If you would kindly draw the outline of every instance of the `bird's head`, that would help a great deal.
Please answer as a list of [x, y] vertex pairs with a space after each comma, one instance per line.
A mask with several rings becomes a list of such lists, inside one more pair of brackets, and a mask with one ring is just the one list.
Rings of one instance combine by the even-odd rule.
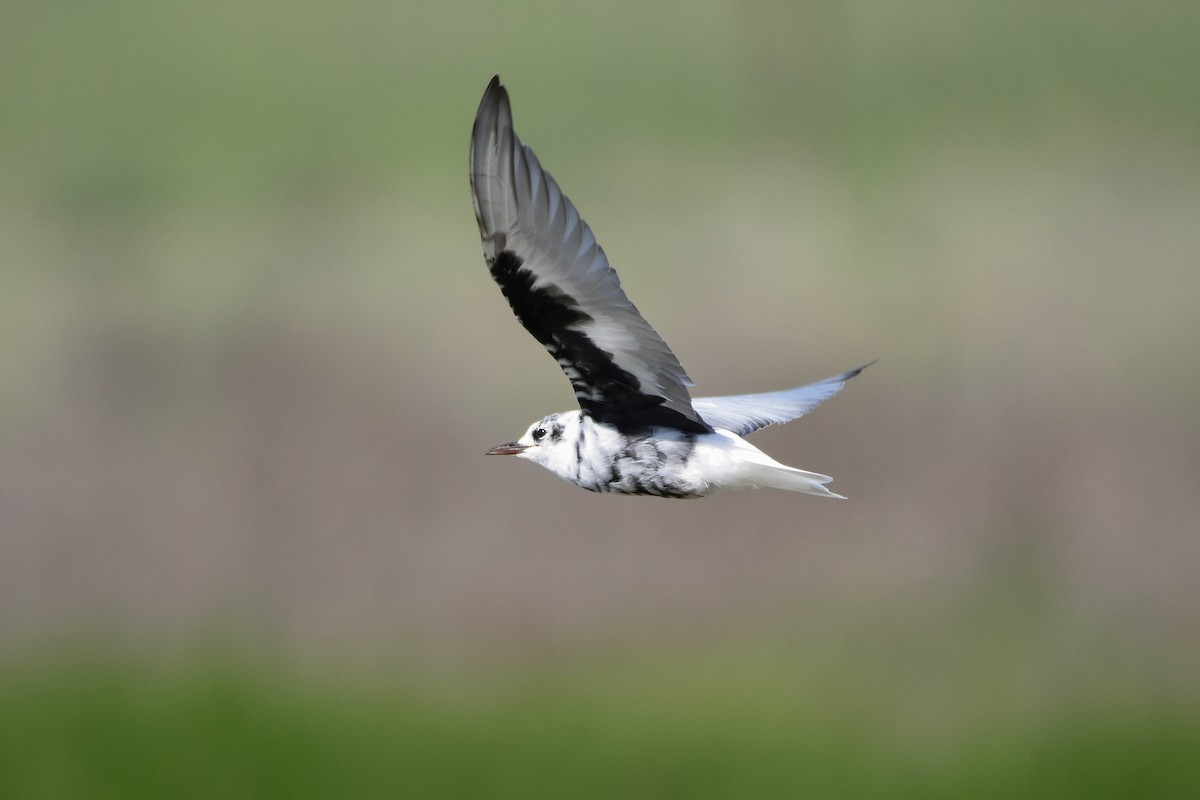
[[488, 455], [515, 455], [532, 461], [553, 470], [556, 463], [574, 455], [574, 435], [578, 435], [572, 422], [577, 422], [578, 412], [566, 412], [547, 416], [530, 425], [522, 437], [516, 441], [495, 447], [488, 451]]

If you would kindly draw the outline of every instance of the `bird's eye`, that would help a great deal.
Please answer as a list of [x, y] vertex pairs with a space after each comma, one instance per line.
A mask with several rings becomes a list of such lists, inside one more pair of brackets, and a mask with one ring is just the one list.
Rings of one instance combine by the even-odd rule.
[[535, 441], [539, 441], [545, 437], [547, 432], [544, 428], [540, 427], [532, 431], [532, 436]]

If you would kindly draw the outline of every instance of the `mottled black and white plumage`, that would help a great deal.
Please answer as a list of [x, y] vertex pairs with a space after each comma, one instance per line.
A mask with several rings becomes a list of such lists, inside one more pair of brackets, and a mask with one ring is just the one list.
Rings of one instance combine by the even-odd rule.
[[675, 355], [629, 300], [590, 229], [533, 153], [515, 134], [507, 92], [495, 76], [488, 87], [477, 113], [470, 148], [470, 178], [486, 264], [522, 325], [553, 355], [571, 383], [581, 409], [554, 414], [535, 422], [519, 440], [488, 451], [527, 458], [589, 491], [695, 498], [723, 488], [775, 487], [840, 498], [824, 487], [831, 477], [789, 467], [773, 460], [741, 437], [764, 427], [796, 419], [836, 393], [863, 368], [799, 388], [771, 393], [692, 399], [687, 387], [692, 384]]

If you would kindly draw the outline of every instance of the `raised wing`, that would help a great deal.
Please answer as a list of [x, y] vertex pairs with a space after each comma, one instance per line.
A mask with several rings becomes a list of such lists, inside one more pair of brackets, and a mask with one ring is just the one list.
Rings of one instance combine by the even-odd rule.
[[522, 325], [549, 351], [569, 378], [583, 413], [627, 432], [655, 424], [698, 433], [712, 430], [693, 407], [687, 387], [692, 384], [674, 354], [626, 296], [615, 273], [586, 223], [528, 146], [523, 145], [513, 129], [509, 98], [497, 75], [490, 83], [478, 110], [471, 140], [470, 171], [475, 208], [487, 266]]
[[868, 364], [842, 374], [807, 385], [782, 391], [754, 394], [705, 398], [695, 398], [693, 406], [710, 426], [745, 436], [769, 425], [786, 423], [810, 412], [822, 402], [838, 393], [848, 380], [857, 376]]

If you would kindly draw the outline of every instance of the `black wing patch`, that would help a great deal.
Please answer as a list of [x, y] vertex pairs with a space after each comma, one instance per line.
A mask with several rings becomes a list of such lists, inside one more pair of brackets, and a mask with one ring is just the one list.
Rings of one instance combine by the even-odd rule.
[[488, 263], [490, 272], [521, 323], [554, 357], [567, 376], [583, 411], [598, 421], [613, 425], [626, 434], [651, 426], [666, 426], [693, 433], [710, 433], [711, 428], [663, 405], [664, 397], [643, 393], [638, 378], [616, 364], [611, 354], [597, 346], [578, 326], [594, 320], [580, 306], [574, 297], [552, 284], [534, 287], [535, 277], [512, 251], [504, 250]]

